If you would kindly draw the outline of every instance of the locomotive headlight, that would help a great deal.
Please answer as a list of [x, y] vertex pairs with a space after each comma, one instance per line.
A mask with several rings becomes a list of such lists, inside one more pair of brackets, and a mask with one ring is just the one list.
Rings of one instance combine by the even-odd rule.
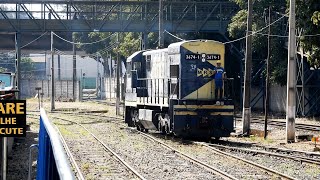
[[206, 54], [202, 54], [202, 62], [205, 62], [206, 60]]

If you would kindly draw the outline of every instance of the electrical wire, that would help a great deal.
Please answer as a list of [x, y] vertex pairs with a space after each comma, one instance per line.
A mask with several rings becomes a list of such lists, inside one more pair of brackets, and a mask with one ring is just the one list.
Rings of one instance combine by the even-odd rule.
[[163, 31], [167, 33], [168, 33], [168, 34], [177, 39], [181, 41], [185, 41], [185, 40], [179, 37], [172, 34], [166, 30]]
[[278, 35], [274, 34], [270, 34], [269, 36], [269, 34], [261, 33], [257, 33], [255, 34], [266, 36], [275, 37], [284, 38], [288, 38], [288, 36]]
[[102, 39], [98, 41], [87, 43], [76, 42], [70, 41], [65, 39], [53, 32], [52, 32], [55, 36], [62, 40], [71, 44], [80, 45], [89, 45], [98, 43], [104, 41], [108, 39], [112, 36], [116, 34], [114, 33], [110, 35], [105, 38]]
[[287, 16], [285, 15], [284, 15], [275, 21], [264, 27], [257, 31], [252, 32], [252, 34], [248, 35], [245, 36], [231, 41], [225, 42], [222, 44], [227, 44], [239, 41], [244, 39], [250, 36], [254, 36], [253, 35], [258, 33], [262, 31], [272, 25], [279, 21], [285, 17]]
[[48, 33], [46, 30], [46, 32], [42, 34], [38, 37], [28, 43], [23, 46], [21, 46], [21, 49], [31, 44], [39, 39], [43, 36], [47, 34]]
[[320, 34], [308, 34], [310, 35], [306, 35], [296, 36], [299, 37], [313, 37], [320, 36]]

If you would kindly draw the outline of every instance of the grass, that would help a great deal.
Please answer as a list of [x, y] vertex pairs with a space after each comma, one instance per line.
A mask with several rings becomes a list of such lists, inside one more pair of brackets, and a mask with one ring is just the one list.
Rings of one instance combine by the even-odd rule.
[[313, 177], [316, 177], [320, 175], [320, 170], [318, 166], [314, 164], [309, 166], [312, 166], [310, 168], [306, 170], [306, 174], [307, 174]]
[[265, 139], [263, 137], [259, 137], [252, 135], [250, 135], [249, 140], [253, 142], [259, 142], [265, 144], [271, 144], [275, 142], [274, 140], [269, 138]]
[[257, 137], [253, 135], [250, 135], [250, 141], [256, 141]]
[[60, 125], [58, 127], [60, 131], [60, 133], [64, 136], [74, 136], [74, 133], [66, 129], [64, 126]]
[[82, 165], [82, 169], [85, 171], [89, 171], [90, 165], [90, 163], [85, 163]]

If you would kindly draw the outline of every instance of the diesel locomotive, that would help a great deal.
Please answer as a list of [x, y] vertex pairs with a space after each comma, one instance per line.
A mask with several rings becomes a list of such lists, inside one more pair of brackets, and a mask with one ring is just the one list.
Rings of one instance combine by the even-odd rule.
[[223, 86], [223, 99], [215, 97], [215, 68], [219, 60], [223, 68], [225, 65], [225, 47], [223, 43], [211, 40], [191, 40], [174, 43], [163, 49], [139, 51], [127, 58], [126, 64], [127, 64], [125, 96], [125, 121], [129, 126], [136, 127], [139, 131], [158, 130], [165, 134], [172, 134], [182, 137], [190, 137], [211, 138], [228, 137], [234, 130], [234, 108], [232, 92], [232, 79], [225, 79]]

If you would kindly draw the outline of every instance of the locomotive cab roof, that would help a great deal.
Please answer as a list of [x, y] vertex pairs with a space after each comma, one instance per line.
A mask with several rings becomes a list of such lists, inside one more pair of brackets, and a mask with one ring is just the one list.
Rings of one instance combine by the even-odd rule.
[[184, 44], [192, 42], [210, 42], [220, 44], [224, 44], [221, 42], [213, 40], [199, 39], [197, 40], [187, 40], [174, 43], [170, 44], [168, 47], [169, 50], [168, 51], [169, 54], [173, 54], [180, 53], [180, 47]]
[[165, 49], [160, 49], [150, 50], [143, 52], [143, 55], [150, 55], [155, 53], [166, 52], [168, 51], [168, 48], [163, 48]]
[[143, 51], [138, 51], [134, 53], [127, 58], [127, 62], [131, 62], [137, 59], [138, 61], [139, 55], [140, 54], [141, 54], [146, 50], [141, 50]]

